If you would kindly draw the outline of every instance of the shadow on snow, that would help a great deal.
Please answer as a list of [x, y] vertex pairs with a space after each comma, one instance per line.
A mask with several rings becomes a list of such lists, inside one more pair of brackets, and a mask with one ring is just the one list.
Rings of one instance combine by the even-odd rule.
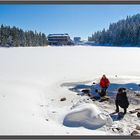
[[[132, 91], [133, 92], [140, 91], [140, 85], [135, 83], [131, 83], [121, 84], [111, 83], [109, 87], [108, 88], [108, 96], [115, 96], [117, 92], [118, 88], [122, 87], [127, 89], [128, 90]], [[99, 96], [98, 93], [95, 92], [96, 88], [98, 90], [100, 90], [100, 88], [99, 84], [95, 84], [89, 85], [79, 83], [81, 84], [75, 84], [75, 86], [72, 82], [73, 87], [69, 88], [69, 90], [70, 90], [77, 93], [81, 94], [81, 90], [84, 89], [89, 89], [91, 94], [95, 96]], [[69, 85], [70, 87], [70, 84]]]

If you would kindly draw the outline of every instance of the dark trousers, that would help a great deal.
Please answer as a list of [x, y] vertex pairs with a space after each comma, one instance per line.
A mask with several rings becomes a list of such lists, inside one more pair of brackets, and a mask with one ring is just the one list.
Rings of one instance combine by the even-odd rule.
[[101, 88], [100, 96], [102, 96], [100, 97], [106, 96], [106, 92], [108, 87], [103, 87], [105, 88]]
[[[117, 100], [115, 100], [116, 108], [116, 112], [119, 112], [119, 105]], [[124, 110], [124, 114], [126, 114], [127, 110], [127, 108], [123, 108]]]

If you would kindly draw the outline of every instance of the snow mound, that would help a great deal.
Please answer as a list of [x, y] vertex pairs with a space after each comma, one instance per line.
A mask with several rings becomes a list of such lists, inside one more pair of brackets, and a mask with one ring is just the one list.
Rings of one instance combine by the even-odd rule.
[[89, 129], [96, 129], [101, 127], [105, 125], [110, 126], [114, 123], [113, 122], [110, 116], [109, 115], [104, 113], [100, 111], [98, 107], [94, 104], [89, 103], [86, 103], [79, 105], [75, 107], [72, 111], [65, 116], [63, 123], [63, 125], [70, 127], [78, 127], [82, 126]]

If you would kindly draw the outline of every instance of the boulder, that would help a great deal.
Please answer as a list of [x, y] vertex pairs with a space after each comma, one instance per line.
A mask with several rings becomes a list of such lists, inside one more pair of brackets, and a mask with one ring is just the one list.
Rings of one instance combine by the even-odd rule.
[[136, 129], [139, 130], [140, 130], [140, 125], [136, 125]]
[[138, 118], [140, 118], [140, 112], [138, 112], [137, 115]]
[[140, 134], [138, 131], [134, 130], [131, 134], [131, 136], [136, 136]]
[[59, 100], [61, 101], [65, 101], [67, 99], [64, 97]]

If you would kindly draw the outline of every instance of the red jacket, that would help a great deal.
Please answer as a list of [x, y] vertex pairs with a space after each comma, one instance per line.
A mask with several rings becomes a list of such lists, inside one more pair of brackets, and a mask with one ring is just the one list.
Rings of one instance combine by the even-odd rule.
[[100, 84], [101, 88], [108, 87], [110, 83], [110, 82], [107, 78], [103, 78], [100, 80]]

